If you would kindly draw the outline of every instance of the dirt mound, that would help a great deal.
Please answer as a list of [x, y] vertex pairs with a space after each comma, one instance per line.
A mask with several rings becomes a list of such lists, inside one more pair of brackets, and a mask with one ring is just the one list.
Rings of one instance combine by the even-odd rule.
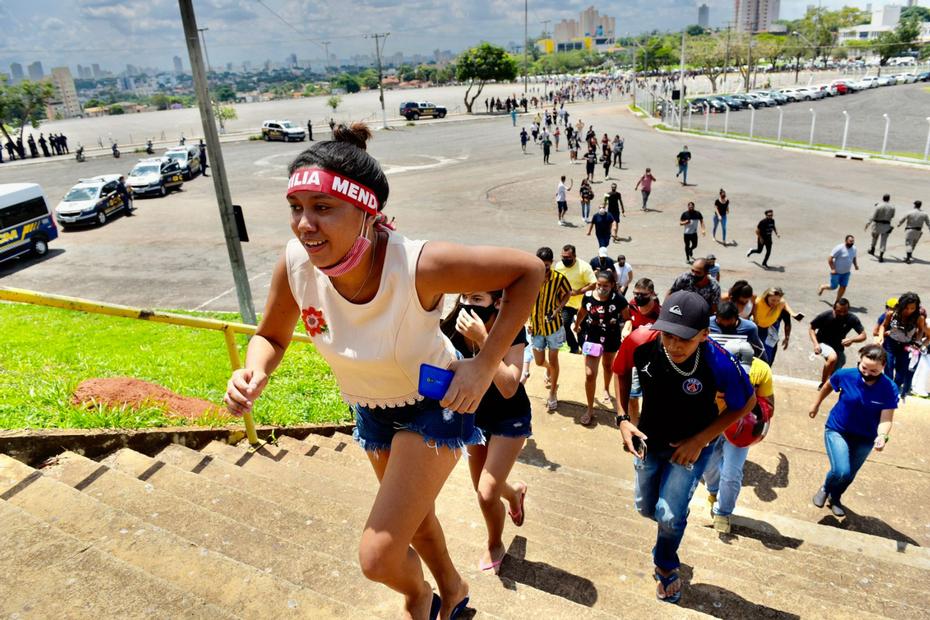
[[152, 406], [164, 409], [169, 416], [186, 418], [193, 420], [209, 413], [222, 414], [223, 410], [215, 404], [202, 399], [182, 396], [156, 384], [133, 378], [123, 377], [87, 379], [78, 385], [72, 397], [72, 403], [77, 406], [91, 406], [95, 403], [113, 407], [128, 406], [136, 408]]

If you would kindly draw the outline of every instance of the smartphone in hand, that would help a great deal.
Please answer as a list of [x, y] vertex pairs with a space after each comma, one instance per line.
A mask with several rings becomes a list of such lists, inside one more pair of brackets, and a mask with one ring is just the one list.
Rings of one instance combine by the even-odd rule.
[[646, 441], [637, 435], [633, 435], [632, 440], [634, 451], [635, 456], [639, 457], [639, 458], [644, 460], [647, 452], [647, 448]]
[[451, 370], [438, 367], [428, 364], [421, 364], [420, 369], [418, 391], [424, 397], [439, 401], [443, 399], [451, 383], [455, 373]]

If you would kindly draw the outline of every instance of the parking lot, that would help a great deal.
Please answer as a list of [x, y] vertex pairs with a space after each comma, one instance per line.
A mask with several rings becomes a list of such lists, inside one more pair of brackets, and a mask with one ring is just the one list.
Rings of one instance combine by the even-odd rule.
[[[782, 285], [793, 307], [811, 316], [828, 306], [816, 296], [816, 286], [827, 277], [826, 254], [847, 233], [858, 234], [862, 270], [854, 275], [848, 294], [864, 320], [879, 311], [888, 295], [910, 289], [926, 291], [930, 245], [926, 238], [913, 265], [904, 265], [903, 233], [893, 233], [884, 265], [865, 255], [867, 236], [862, 229], [882, 191], [890, 191], [901, 215], [914, 198], [930, 199], [930, 179], [925, 171], [692, 137], [686, 139], [694, 155], [687, 188], [675, 182], [675, 156], [684, 141], [681, 136], [654, 131], [630, 114], [624, 103], [571, 105], [572, 117], [593, 125], [596, 132], [625, 137], [624, 170], [611, 170], [627, 205], [627, 216], [621, 224], [621, 237], [631, 239], [611, 246], [611, 255], [624, 252], [637, 277], [650, 276], [663, 296], [674, 277], [686, 269], [678, 217], [688, 200], [695, 200], [709, 227], [717, 189], [725, 187], [732, 201], [727, 247], [703, 236], [696, 255], [714, 251], [722, 268], [724, 289], [737, 279], [748, 279], [759, 289]], [[385, 212], [397, 219], [398, 230], [411, 237], [508, 246], [533, 251], [543, 245], [575, 244], [584, 260], [596, 256], [597, 244], [580, 222], [577, 192], [584, 166], [570, 164], [565, 148], [552, 154], [552, 165], [543, 166], [541, 153], [531, 144], [526, 155], [520, 151], [518, 132], [532, 117], [522, 116], [514, 129], [509, 117], [436, 121], [377, 133], [369, 149], [385, 166], [392, 188]], [[14, 261], [0, 265], [0, 284], [142, 307], [236, 311], [236, 299], [211, 178], [197, 177], [166, 197], [138, 200], [135, 218], [117, 217], [105, 225], [62, 233], [45, 259]], [[307, 143], [241, 142], [223, 145], [233, 200], [242, 205], [251, 240], [243, 246], [256, 307], [262, 308], [274, 263], [290, 235], [284, 191], [287, 182], [286, 165]], [[64, 159], [25, 166], [0, 167], [0, 182], [40, 182], [54, 206], [79, 178], [108, 173], [127, 173], [139, 156], [118, 159], [100, 158], [81, 163]], [[744, 257], [764, 208], [774, 208], [781, 238], [777, 238], [769, 272]], [[787, 352], [779, 355], [778, 372], [798, 376], [814, 376], [803, 326], [798, 329]], [[575, 180], [569, 203], [569, 228], [556, 226], [554, 190], [561, 173]], [[657, 177], [648, 213], [640, 212], [633, 184], [647, 165]], [[607, 189], [599, 168], [594, 189], [599, 198]]]
[[[847, 111], [850, 120], [846, 148], [881, 152], [885, 128], [884, 113], [890, 117], [887, 148], [888, 152], [915, 153], [922, 157], [930, 127], [927, 120], [930, 109], [930, 87], [926, 82], [874, 88], [854, 93], [812, 101], [793, 102], [782, 106], [782, 139], [808, 143], [810, 136], [812, 109], [816, 115], [814, 143], [841, 146], [845, 119], [842, 112]], [[727, 124], [728, 131], [746, 135], [750, 133], [751, 110], [745, 110], [730, 112], [728, 124], [724, 114], [711, 114], [707, 121], [708, 130], [722, 132]], [[775, 139], [778, 135], [779, 109], [772, 107], [756, 109], [753, 132], [755, 137]], [[690, 123], [692, 128], [701, 129], [705, 127], [705, 115], [692, 113]]]

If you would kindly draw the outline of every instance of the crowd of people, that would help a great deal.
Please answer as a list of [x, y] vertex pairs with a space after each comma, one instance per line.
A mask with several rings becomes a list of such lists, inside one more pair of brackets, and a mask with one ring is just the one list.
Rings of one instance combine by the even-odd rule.
[[[701, 479], [707, 485], [710, 514], [717, 531], [729, 533], [749, 449], [764, 438], [776, 407], [772, 371], [779, 345], [787, 349], [792, 323], [804, 320], [777, 286], [757, 290], [745, 279], [727, 285], [714, 255], [697, 255], [697, 230], [707, 233], [693, 203], [681, 217], [688, 267], [660, 297], [653, 280], [621, 255], [611, 256], [625, 207], [615, 184], [597, 201], [591, 186], [591, 169], [579, 188], [581, 214], [598, 240], [597, 255], [586, 261], [572, 244], [539, 248], [535, 256], [511, 249], [413, 241], [401, 235], [383, 213], [390, 187], [379, 163], [366, 151], [369, 129], [361, 124], [333, 127], [333, 140], [314, 143], [290, 164], [286, 195], [293, 234], [274, 270], [265, 313], [249, 346], [244, 368], [233, 372], [224, 401], [234, 415], [250, 412], [281, 359], [299, 320], [329, 364], [355, 416], [355, 439], [366, 452], [380, 485], [361, 537], [359, 559], [363, 574], [403, 596], [405, 613], [414, 618], [455, 618], [469, 603], [469, 587], [449, 556], [433, 503], [460, 456], [466, 452], [477, 503], [486, 525], [488, 546], [477, 562], [480, 570], [498, 572], [507, 550], [502, 539], [507, 517], [516, 528], [524, 524], [528, 484], [508, 479], [532, 427], [532, 408], [524, 387], [534, 364], [545, 372], [546, 410], [559, 410], [560, 354], [584, 356], [585, 409], [578, 423], [595, 426], [597, 401], [615, 413], [623, 447], [634, 458], [636, 511], [658, 524], [653, 554], [657, 599], [676, 604], [683, 594], [678, 551], [687, 525], [690, 501]], [[812, 419], [831, 390], [841, 394], [824, 428], [830, 470], [811, 501], [843, 517], [842, 497], [871, 450], [885, 449], [899, 402], [908, 393], [913, 353], [930, 335], [919, 296], [911, 291], [889, 300], [873, 331], [876, 341], [859, 349], [857, 367], [845, 368], [845, 349], [867, 338], [845, 295], [856, 259], [855, 240], [850, 236], [830, 253], [831, 282], [820, 288], [837, 290], [834, 306], [809, 322], [812, 353], [824, 358], [823, 380], [810, 411]], [[574, 128], [565, 109], [554, 105], [534, 126], [537, 141], [564, 127], [570, 144], [586, 126], [579, 120]], [[589, 153], [614, 161], [614, 142], [588, 127], [583, 137]], [[767, 260], [776, 227], [770, 210], [755, 231]], [[722, 189], [715, 203], [714, 237], [720, 227], [725, 239], [729, 200]], [[556, 193], [559, 222], [564, 223], [573, 183], [562, 177]], [[648, 167], [637, 183], [645, 208], [655, 179]], [[691, 154], [686, 147], [676, 156], [680, 174], [686, 174]], [[456, 306], [442, 318], [443, 298], [455, 294]], [[423, 563], [433, 573], [438, 593], [423, 579]]]
[[[7, 136], [5, 147], [7, 154], [8, 160], [12, 161], [18, 159], [36, 158], [40, 157], [40, 149], [42, 157], [51, 157], [70, 153], [67, 137], [63, 134], [50, 133], [47, 138], [40, 132], [38, 141], [31, 133], [27, 137], [25, 144], [21, 135], [17, 137], [14, 144], [11, 136]], [[0, 164], [4, 161], [2, 148], [0, 148]]]

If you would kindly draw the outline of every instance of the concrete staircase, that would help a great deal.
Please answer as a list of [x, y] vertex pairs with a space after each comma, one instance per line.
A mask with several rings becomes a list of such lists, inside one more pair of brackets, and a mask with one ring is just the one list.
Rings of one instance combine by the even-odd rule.
[[[339, 618], [397, 617], [399, 596], [362, 578], [357, 565], [357, 542], [377, 485], [369, 463], [347, 434], [331, 436], [313, 435], [304, 440], [285, 437], [256, 451], [213, 441], [198, 452], [175, 443], [150, 456], [124, 448], [97, 462], [68, 451], [36, 469], [0, 454], [0, 616], [22, 618], [264, 618], [268, 617]], [[536, 402], [535, 436], [511, 476], [529, 484], [525, 527], [506, 526], [509, 554], [499, 577], [480, 573], [476, 566], [484, 539], [484, 527], [464, 462], [455, 469], [436, 505], [454, 561], [470, 582], [473, 613], [481, 617], [516, 618], [800, 618], [930, 618], [926, 583], [930, 573], [930, 556], [886, 550], [873, 539], [805, 523], [803, 540], [773, 528], [738, 519], [734, 535], [721, 538], [709, 526], [703, 494], [699, 489], [682, 550], [687, 588], [679, 608], [654, 600], [650, 554], [655, 526], [634, 513], [629, 478], [555, 463], [540, 448], [557, 442], [567, 418], [543, 412]], [[570, 424], [567, 435], [581, 445], [585, 430]]]

